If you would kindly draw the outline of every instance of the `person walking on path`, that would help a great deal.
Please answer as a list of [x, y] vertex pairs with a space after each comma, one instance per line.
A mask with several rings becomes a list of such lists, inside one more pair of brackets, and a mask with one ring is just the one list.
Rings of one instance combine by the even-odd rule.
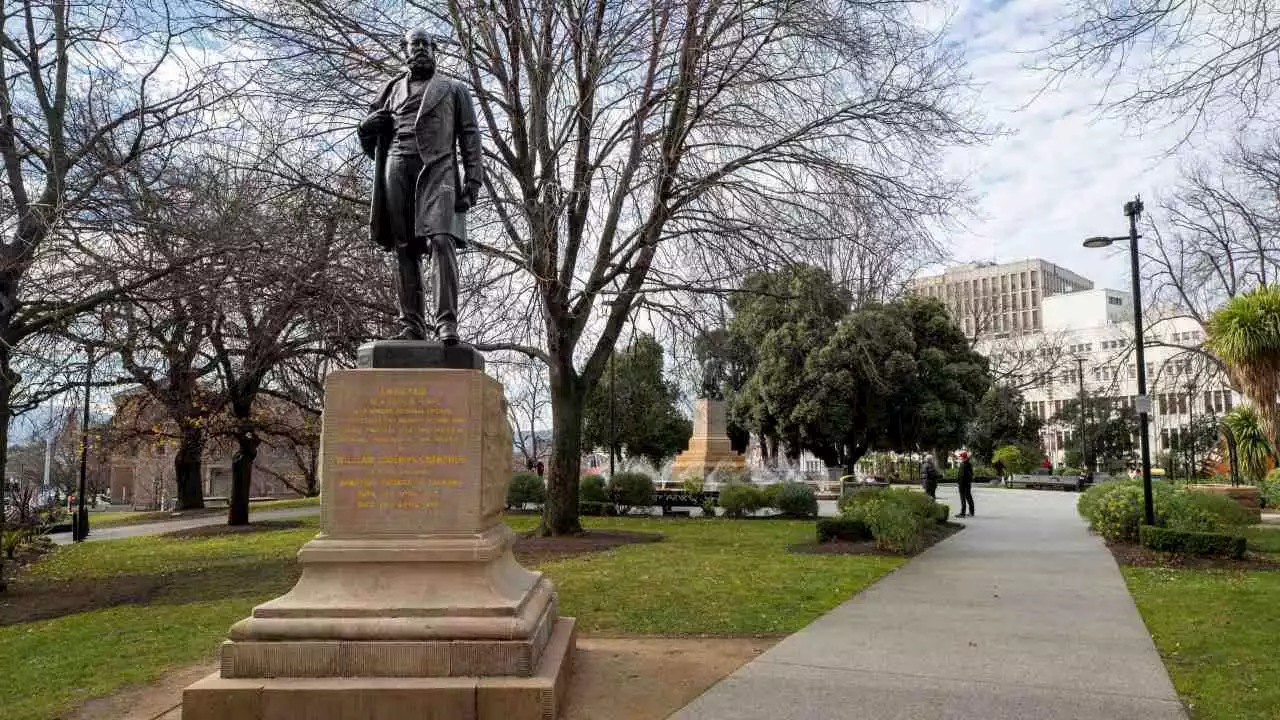
[[995, 471], [1000, 485], [1005, 485], [1005, 466], [1002, 460], [997, 458], [993, 464], [993, 468]]
[[933, 455], [926, 455], [922, 463], [922, 479], [925, 492], [932, 498], [936, 498], [936, 491], [939, 479], [939, 474]]
[[961, 462], [959, 467], [958, 478], [959, 493], [961, 502], [961, 510], [957, 517], [975, 516], [972, 490], [973, 470], [968, 453], [961, 453]]

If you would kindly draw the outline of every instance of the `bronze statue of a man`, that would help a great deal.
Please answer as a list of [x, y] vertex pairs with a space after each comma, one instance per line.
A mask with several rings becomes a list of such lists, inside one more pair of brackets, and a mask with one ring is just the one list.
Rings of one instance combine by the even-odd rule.
[[[406, 62], [405, 70], [387, 83], [357, 130], [363, 151], [376, 161], [370, 220], [371, 238], [384, 249], [395, 253], [398, 266], [396, 285], [400, 309], [400, 339], [424, 340], [432, 333], [446, 344], [457, 344], [458, 252], [466, 243], [465, 214], [476, 202], [483, 180], [482, 149], [474, 110], [466, 86], [436, 75], [436, 42], [427, 30], [409, 29], [401, 43]], [[431, 324], [425, 320], [422, 269], [423, 254], [431, 260], [435, 314]]]

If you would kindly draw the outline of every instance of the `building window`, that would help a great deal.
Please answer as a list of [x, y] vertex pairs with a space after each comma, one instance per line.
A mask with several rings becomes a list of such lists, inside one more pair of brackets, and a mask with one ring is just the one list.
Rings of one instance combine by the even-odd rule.
[[1121, 298], [1112, 296], [1108, 296], [1108, 303], [1112, 305], [1116, 305], [1118, 306], [1123, 304]]
[[[1030, 271], [1030, 288], [1034, 289], [1038, 288], [1038, 273], [1035, 271]], [[1035, 295], [1033, 292], [1033, 297]]]

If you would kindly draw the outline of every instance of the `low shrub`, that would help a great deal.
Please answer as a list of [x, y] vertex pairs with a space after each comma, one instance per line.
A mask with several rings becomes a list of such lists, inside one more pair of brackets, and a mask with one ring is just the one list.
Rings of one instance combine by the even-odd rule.
[[809, 518], [816, 517], [818, 513], [818, 502], [815, 491], [808, 485], [803, 483], [783, 483], [775, 486], [779, 488], [774, 494], [774, 500], [770, 505], [778, 509], [784, 516], [794, 518]]
[[[1143, 488], [1140, 480], [1121, 480], [1094, 485], [1082, 493], [1077, 503], [1078, 512], [1089, 522], [1090, 528], [1109, 542], [1139, 542], [1138, 529], [1143, 523]], [[1156, 525], [1162, 526], [1167, 523], [1167, 513], [1176, 502], [1174, 489], [1167, 483], [1156, 481], [1153, 485], [1153, 500]]]
[[1220, 533], [1188, 531], [1162, 527], [1142, 526], [1140, 530], [1140, 539], [1142, 546], [1155, 551], [1204, 556], [1222, 556], [1238, 559], [1243, 557], [1246, 549], [1246, 541], [1244, 537]]
[[1229, 497], [1213, 493], [1193, 491], [1184, 491], [1173, 494], [1164, 501], [1165, 507], [1163, 513], [1167, 517], [1166, 526], [1176, 530], [1210, 532], [1226, 528], [1245, 527], [1254, 523], [1254, 512]]
[[1280, 468], [1276, 468], [1269, 472], [1258, 484], [1262, 506], [1270, 509], [1274, 509], [1280, 507]]
[[608, 502], [609, 498], [604, 478], [597, 475], [589, 475], [581, 478], [579, 484], [579, 502], [603, 503]]
[[[873, 493], [852, 503], [846, 517], [864, 522], [870, 530], [877, 547], [897, 552], [909, 553], [919, 549], [923, 542], [924, 529], [934, 519], [934, 511], [931, 504], [927, 512], [919, 512], [924, 505], [910, 496], [919, 494], [908, 490], [893, 489]], [[931, 503], [929, 497], [920, 495]]]
[[717, 503], [715, 498], [708, 497], [703, 500], [701, 508], [704, 517], [712, 518], [716, 516], [716, 511]]
[[896, 496], [900, 496], [900, 501], [910, 509], [912, 513], [922, 520], [926, 521], [935, 520], [937, 502], [925, 493], [913, 491], [905, 488], [891, 488], [888, 492]]
[[762, 503], [762, 507], [773, 508], [778, 508], [778, 497], [785, 483], [780, 482], [767, 485], [760, 487]]
[[923, 532], [926, 521], [914, 512], [910, 506], [886, 492], [884, 497], [861, 506], [855, 515], [856, 519], [862, 520], [870, 528], [876, 545], [883, 549], [905, 553], [915, 552], [923, 542]]
[[511, 509], [518, 509], [523, 507], [527, 504], [541, 505], [545, 502], [546, 494], [545, 486], [541, 477], [533, 473], [516, 473], [512, 477], [508, 485], [506, 497], [506, 508]]
[[735, 518], [740, 518], [754, 512], [764, 506], [763, 492], [753, 485], [735, 484], [724, 487], [720, 490], [718, 502], [719, 506], [724, 509], [726, 515]]
[[950, 509], [948, 505], [940, 503], [935, 503], [933, 519], [940, 524], [944, 524], [948, 522]]
[[842, 495], [838, 501], [838, 508], [841, 514], [846, 514], [851, 512], [857, 507], [864, 503], [874, 499], [887, 490], [877, 487], [866, 487], [855, 489]]
[[618, 514], [623, 515], [628, 513], [634, 508], [648, 508], [652, 506], [654, 501], [656, 492], [653, 480], [647, 474], [635, 472], [622, 472], [614, 475], [609, 482], [609, 496], [617, 508]]
[[857, 542], [873, 539], [872, 531], [863, 520], [847, 517], [838, 517], [836, 518], [821, 518], [816, 525], [817, 539], [819, 543], [840, 540]]

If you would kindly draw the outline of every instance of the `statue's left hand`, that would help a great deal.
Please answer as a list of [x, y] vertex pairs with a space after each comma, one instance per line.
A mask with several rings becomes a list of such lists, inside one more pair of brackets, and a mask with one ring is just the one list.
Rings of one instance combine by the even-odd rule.
[[467, 183], [462, 193], [455, 201], [455, 211], [459, 213], [464, 213], [476, 205], [478, 197], [478, 193], [479, 189], [478, 185]]

